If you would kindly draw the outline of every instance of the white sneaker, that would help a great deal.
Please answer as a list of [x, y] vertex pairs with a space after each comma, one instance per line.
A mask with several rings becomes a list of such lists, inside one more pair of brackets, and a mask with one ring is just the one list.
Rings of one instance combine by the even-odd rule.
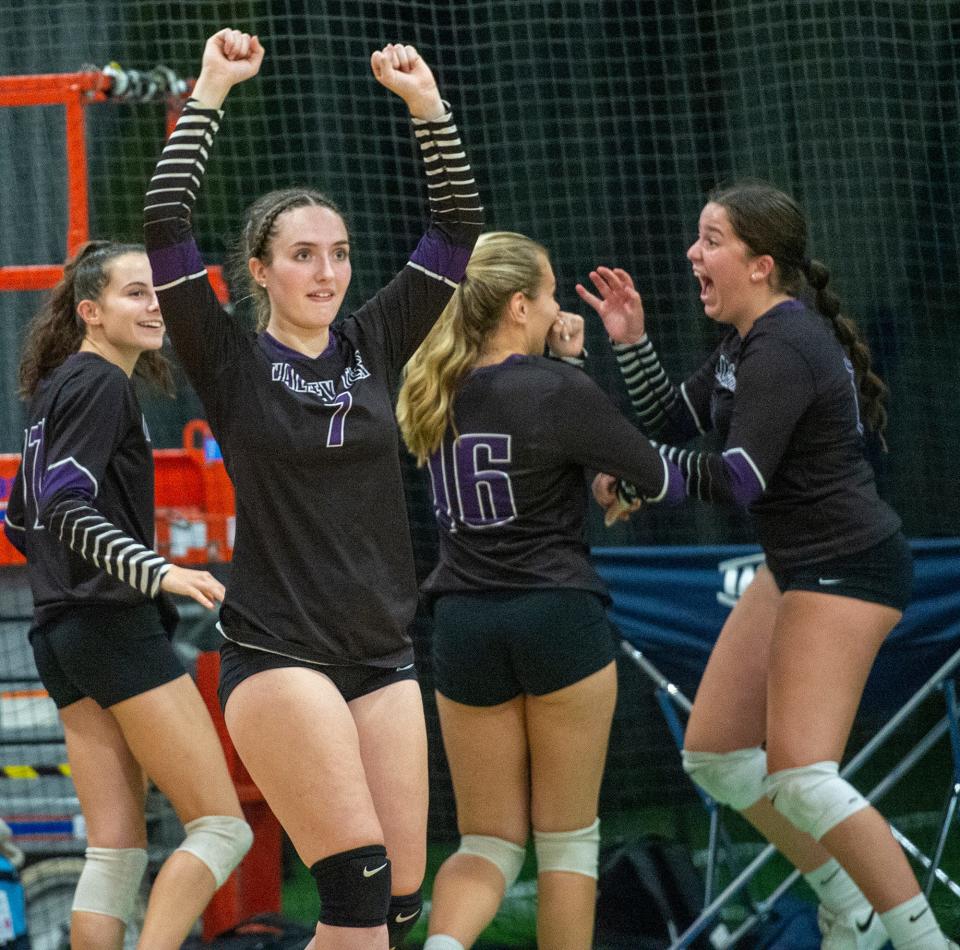
[[821, 904], [818, 908], [818, 925], [822, 935], [821, 950], [879, 950], [888, 943], [888, 936], [879, 916], [872, 909], [860, 908], [838, 915], [829, 911]]

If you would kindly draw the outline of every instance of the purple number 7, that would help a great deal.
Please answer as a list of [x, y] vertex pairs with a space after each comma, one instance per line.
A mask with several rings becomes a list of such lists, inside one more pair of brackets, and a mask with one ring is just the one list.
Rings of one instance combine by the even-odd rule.
[[330, 448], [341, 447], [344, 443], [344, 434], [346, 417], [352, 405], [352, 397], [349, 391], [342, 391], [331, 401], [323, 405], [335, 409], [330, 421], [326, 445]]

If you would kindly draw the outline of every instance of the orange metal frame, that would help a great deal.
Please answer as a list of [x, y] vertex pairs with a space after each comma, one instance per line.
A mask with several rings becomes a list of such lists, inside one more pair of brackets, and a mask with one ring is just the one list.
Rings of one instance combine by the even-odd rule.
[[[68, 258], [89, 238], [88, 203], [88, 177], [85, 132], [85, 106], [107, 101], [113, 82], [112, 77], [100, 71], [84, 72], [0, 77], [0, 107], [63, 106], [65, 110], [68, 215], [66, 241], [66, 253]], [[48, 289], [59, 281], [63, 273], [63, 266], [49, 263], [17, 266], [0, 266], [0, 291], [23, 291]], [[183, 98], [169, 95], [166, 104], [166, 135], [172, 131], [183, 104]], [[209, 267], [208, 272], [214, 289], [222, 302], [228, 298], [226, 285], [219, 267]]]
[[[230, 880], [215, 894], [204, 915], [204, 937], [208, 938], [255, 912], [280, 910], [280, 871], [281, 827], [243, 768], [229, 740], [216, 698], [216, 689], [219, 655], [202, 653], [198, 666], [198, 682], [224, 747], [244, 812], [255, 833], [255, 844]], [[113, 82], [111, 76], [98, 72], [0, 77], [0, 107], [59, 106], [65, 107], [68, 209], [66, 248], [68, 258], [88, 239], [88, 179], [85, 134], [85, 105], [106, 101]], [[63, 275], [63, 265], [41, 264], [0, 267], [0, 291], [44, 290], [55, 285]], [[166, 133], [171, 133], [184, 101], [173, 96], [167, 98]], [[212, 267], [207, 270], [215, 291], [222, 302], [229, 296], [219, 267]], [[9, 561], [22, 560], [9, 544]], [[12, 464], [11, 477], [16, 465], [14, 455], [1, 459]], [[222, 503], [232, 505], [232, 493]], [[0, 477], [7, 470], [0, 464]]]

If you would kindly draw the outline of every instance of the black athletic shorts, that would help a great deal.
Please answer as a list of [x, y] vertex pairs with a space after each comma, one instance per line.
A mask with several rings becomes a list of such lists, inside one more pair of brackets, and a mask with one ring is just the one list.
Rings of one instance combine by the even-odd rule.
[[176, 679], [186, 672], [174, 650], [155, 603], [147, 602], [140, 605], [127, 607], [95, 604], [74, 607], [32, 630], [29, 636], [41, 682], [59, 709], [88, 696], [104, 709]]
[[398, 668], [384, 668], [358, 664], [338, 665], [316, 663], [248, 647], [226, 639], [220, 647], [220, 675], [218, 693], [221, 709], [225, 709], [229, 696], [242, 681], [255, 674], [267, 670], [296, 667], [317, 670], [330, 679], [347, 702], [368, 694], [393, 683], [408, 680], [418, 680], [414, 663]]
[[557, 588], [515, 591], [487, 591], [480, 593], [446, 593], [434, 599], [432, 654], [436, 688], [444, 696], [459, 703], [475, 706], [499, 705], [521, 694], [542, 695], [567, 687], [607, 666], [615, 657], [615, 639], [602, 599], [589, 591]]
[[900, 531], [866, 550], [809, 565], [782, 569], [767, 562], [781, 593], [790, 590], [813, 591], [852, 598], [888, 606], [903, 612], [909, 602], [913, 584], [912, 557], [908, 543]]

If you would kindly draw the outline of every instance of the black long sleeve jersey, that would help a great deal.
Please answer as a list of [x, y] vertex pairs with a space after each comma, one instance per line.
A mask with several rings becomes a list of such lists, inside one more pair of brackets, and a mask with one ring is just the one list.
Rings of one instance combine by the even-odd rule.
[[191, 231], [191, 211], [221, 114], [189, 102], [160, 159], [145, 201], [146, 241], [161, 307], [174, 347], [202, 401], [236, 490], [237, 514], [234, 554], [220, 625], [227, 638], [246, 645], [318, 663], [360, 663], [387, 668], [413, 662], [408, 628], [416, 608], [416, 585], [399, 462], [398, 434], [390, 398], [402, 368], [427, 334], [461, 278], [482, 225], [482, 209], [458, 133], [449, 115], [433, 122], [413, 121], [427, 171], [431, 224], [402, 271], [359, 310], [331, 329], [328, 349], [315, 360], [285, 347], [265, 333], [246, 333], [217, 304]]
[[[152, 549], [154, 530], [154, 471], [148, 431], [131, 381], [119, 367], [88, 351], [74, 354], [40, 382], [30, 404], [21, 460], [8, 504], [5, 527], [7, 536], [28, 559], [28, 572], [34, 600], [34, 627], [46, 622], [72, 607], [92, 603], [130, 606], [158, 597], [162, 578], [171, 565]], [[163, 597], [159, 606], [168, 629], [172, 628], [176, 611]]]
[[901, 526], [900, 518], [877, 494], [873, 471], [866, 458], [853, 366], [825, 318], [793, 299], [764, 313], [743, 338], [730, 327], [709, 359], [677, 389], [667, 378], [647, 337], [634, 346], [616, 346], [617, 357], [641, 425], [651, 437], [670, 443], [684, 442], [713, 428], [725, 444], [721, 454], [661, 445], [660, 452], [678, 465], [686, 479], [687, 493], [706, 501], [740, 504], [756, 517], [760, 541], [770, 562], [787, 567], [816, 562], [865, 549], [887, 538]]
[[683, 477], [619, 411], [597, 385], [581, 371], [554, 359], [518, 355], [492, 366], [475, 369], [463, 383], [454, 400], [454, 428], [448, 428], [440, 448], [429, 460], [434, 509], [440, 531], [440, 562], [423, 586], [428, 596], [453, 591], [493, 589], [576, 588], [606, 595], [605, 587], [588, 561], [585, 527], [587, 499], [584, 470], [602, 470], [630, 478], [647, 501], [675, 504], [684, 499]]

